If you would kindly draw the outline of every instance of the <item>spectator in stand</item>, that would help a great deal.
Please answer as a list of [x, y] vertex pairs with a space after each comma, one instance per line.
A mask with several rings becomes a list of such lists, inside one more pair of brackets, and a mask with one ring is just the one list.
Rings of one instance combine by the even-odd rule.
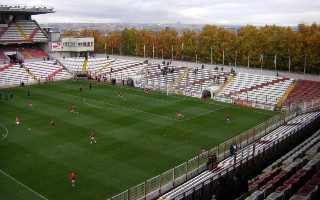
[[233, 144], [231, 145], [230, 146], [230, 154], [231, 156], [235, 155], [236, 150], [236, 146]]

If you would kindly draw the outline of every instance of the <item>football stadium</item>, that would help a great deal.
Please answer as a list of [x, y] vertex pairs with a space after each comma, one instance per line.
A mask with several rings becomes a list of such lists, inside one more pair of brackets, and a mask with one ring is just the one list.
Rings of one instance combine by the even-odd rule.
[[203, 64], [170, 60], [142, 57], [132, 57], [94, 53], [95, 41], [89, 37], [62, 38], [49, 28], [42, 28], [32, 16], [54, 13], [53, 8], [0, 5], [0, 200], [72, 200], [103, 199], [113, 200], [230, 199], [307, 200], [320, 199], [320, 82], [318, 77], [292, 73], [276, 73], [261, 69], [235, 68], [226, 65]]

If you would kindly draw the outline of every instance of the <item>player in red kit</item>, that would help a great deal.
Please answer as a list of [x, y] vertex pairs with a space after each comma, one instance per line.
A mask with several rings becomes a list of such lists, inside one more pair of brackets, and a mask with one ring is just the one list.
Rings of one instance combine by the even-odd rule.
[[16, 124], [18, 127], [21, 123], [21, 121], [20, 117], [16, 116]]
[[96, 133], [93, 131], [92, 131], [89, 137], [90, 139], [90, 144], [96, 143]]
[[72, 104], [69, 109], [69, 112], [74, 113], [75, 113], [75, 109], [76, 109], [74, 105]]
[[33, 107], [32, 101], [29, 101], [28, 103], [28, 107], [31, 108]]
[[182, 113], [178, 112], [176, 112], [176, 119], [181, 119], [183, 117]]
[[231, 120], [231, 118], [229, 113], [225, 113], [225, 121], [229, 123]]
[[76, 178], [76, 174], [73, 172], [72, 171], [69, 175], [69, 177], [68, 177], [71, 184], [73, 188], [74, 187], [75, 187]]

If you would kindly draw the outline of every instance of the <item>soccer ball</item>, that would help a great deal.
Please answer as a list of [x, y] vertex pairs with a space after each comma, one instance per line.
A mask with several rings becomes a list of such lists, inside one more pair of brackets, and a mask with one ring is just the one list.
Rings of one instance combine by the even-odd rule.
[[28, 131], [31, 131], [31, 128], [28, 128]]

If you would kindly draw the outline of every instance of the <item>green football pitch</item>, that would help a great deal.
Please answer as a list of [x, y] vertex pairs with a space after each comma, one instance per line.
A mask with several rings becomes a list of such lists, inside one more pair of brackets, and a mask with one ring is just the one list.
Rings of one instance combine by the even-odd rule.
[[[0, 111], [0, 192], [1, 198], [6, 200], [17, 199], [81, 200], [96, 199], [105, 199], [157, 175], [193, 157], [203, 149], [208, 149], [264, 121], [274, 115], [274, 112], [250, 109], [214, 102], [201, 102], [199, 99], [179, 96], [169, 96], [156, 92], [146, 96], [142, 90], [138, 89], [105, 85], [94, 85], [90, 91], [88, 81], [65, 81], [30, 87], [30, 97], [27, 87], [7, 90], [1, 90]], [[68, 174], [72, 171], [76, 172], [77, 176], [76, 188], [72, 188], [68, 180]], [[96, 133], [97, 144], [90, 144], [89, 134], [93, 129]], [[19, 127], [15, 125], [16, 116], [20, 117], [22, 123]], [[75, 105], [76, 109], [75, 113], [68, 112], [71, 105]], [[231, 122], [225, 122], [225, 114], [231, 115]], [[182, 113], [182, 119], [176, 119], [176, 112]], [[55, 128], [49, 124], [52, 119], [55, 123]], [[14, 95], [12, 99], [6, 95], [8, 92]], [[79, 90], [81, 84], [84, 89], [81, 93]], [[32, 101], [33, 107], [27, 106]]]

